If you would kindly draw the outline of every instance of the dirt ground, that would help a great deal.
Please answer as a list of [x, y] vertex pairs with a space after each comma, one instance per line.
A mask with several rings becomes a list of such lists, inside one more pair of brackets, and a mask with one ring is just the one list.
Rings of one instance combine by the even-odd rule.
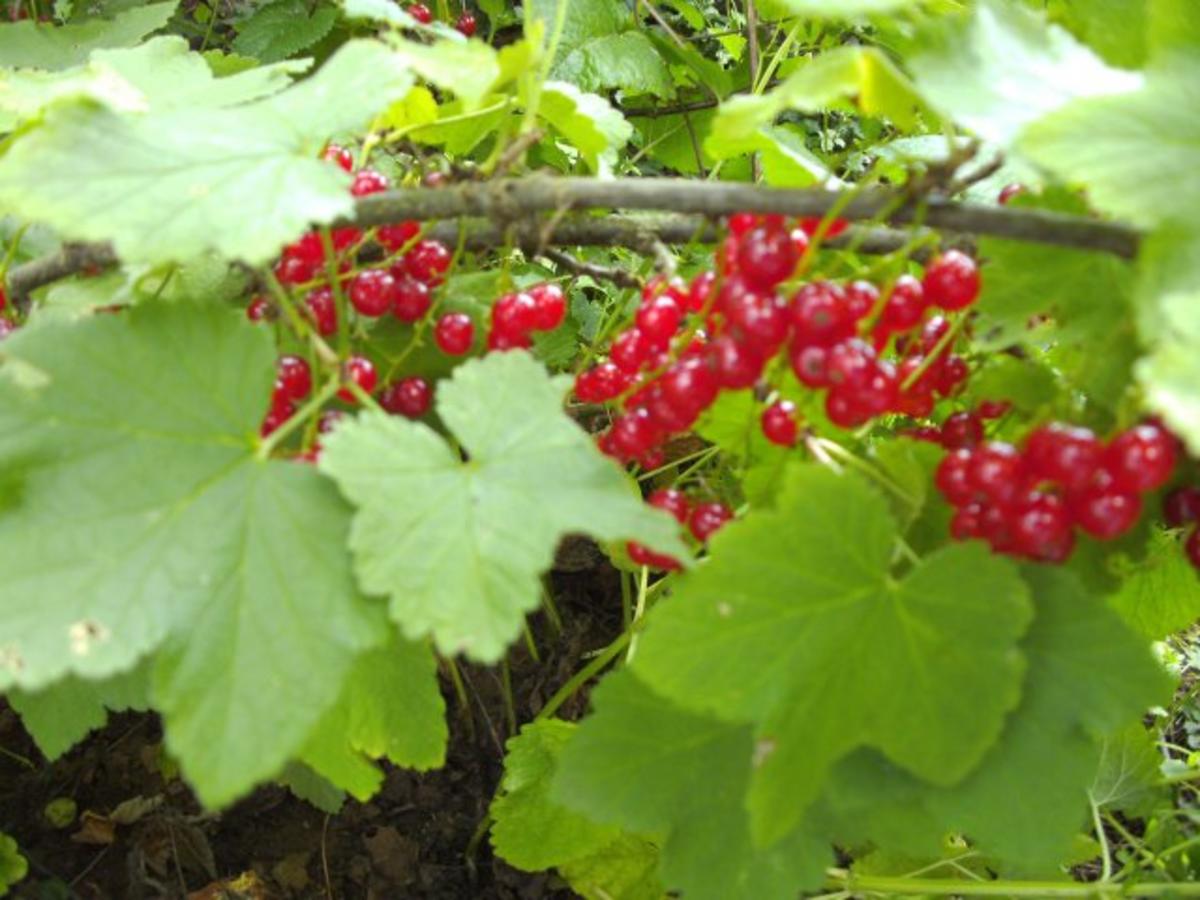
[[[39, 754], [14, 713], [0, 701], [0, 830], [14, 836], [30, 865], [30, 876], [14, 890], [17, 897], [44, 900], [64, 898], [255, 898], [381, 898], [454, 900], [458, 898], [574, 898], [555, 875], [520, 873], [495, 858], [478, 833], [502, 772], [503, 744], [511, 735], [500, 670], [462, 667], [471, 709], [463, 710], [446, 679], [442, 681], [452, 726], [446, 768], [422, 775], [389, 767], [383, 789], [370, 803], [347, 802], [338, 815], [328, 816], [279, 785], [268, 785], [221, 813], [205, 813], [162, 755], [160, 722], [151, 714], [120, 714], [65, 756], [49, 764]], [[526, 723], [582, 663], [585, 653], [602, 648], [621, 632], [619, 575], [603, 561], [583, 572], [554, 574], [552, 579], [564, 630], [555, 633], [543, 613], [530, 619], [541, 661], [535, 663], [522, 643], [510, 657], [516, 723]], [[572, 719], [585, 711], [586, 695], [573, 697], [559, 714]]]

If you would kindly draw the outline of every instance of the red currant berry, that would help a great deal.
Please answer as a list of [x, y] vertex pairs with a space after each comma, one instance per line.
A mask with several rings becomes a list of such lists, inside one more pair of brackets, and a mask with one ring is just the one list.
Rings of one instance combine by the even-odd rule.
[[816, 346], [792, 346], [790, 353], [790, 361], [793, 371], [798, 379], [807, 386], [813, 388], [821, 388], [829, 386], [828, 360], [829, 352], [827, 348]]
[[934, 315], [924, 325], [921, 332], [921, 352], [927, 355], [932, 353], [945, 335], [950, 331], [951, 324], [944, 316]]
[[311, 370], [306, 360], [294, 355], [284, 355], [278, 359], [276, 368], [277, 374], [277, 384], [286, 397], [292, 400], [301, 400], [308, 396], [312, 388]]
[[630, 374], [637, 374], [648, 359], [651, 348], [640, 331], [635, 327], [622, 332], [613, 342], [610, 351], [610, 358], [621, 370]]
[[738, 343], [728, 336], [723, 336], [709, 344], [708, 355], [719, 385], [724, 388], [737, 389], [752, 387], [758, 380], [765, 366], [766, 360], [757, 350], [745, 344]]
[[709, 502], [696, 505], [692, 511], [688, 522], [689, 528], [695, 538], [702, 543], [706, 543], [710, 537], [722, 528], [733, 518], [732, 511], [721, 502]]
[[1192, 486], [1186, 486], [1173, 489], [1163, 498], [1163, 515], [1167, 525], [1173, 528], [1179, 528], [1187, 524], [1200, 521], [1200, 489]]
[[970, 449], [962, 448], [948, 453], [940, 462], [935, 474], [935, 484], [947, 501], [953, 505], [960, 506], [971, 502], [975, 496], [975, 491], [970, 478], [970, 471], [973, 457]]
[[447, 313], [440, 317], [436, 325], [434, 334], [436, 344], [443, 353], [452, 356], [462, 355], [470, 351], [474, 338], [474, 324], [470, 316], [464, 313]]
[[525, 338], [535, 327], [538, 316], [537, 303], [530, 294], [523, 292], [502, 295], [492, 306], [492, 327], [495, 332], [513, 338]]
[[[257, 322], [270, 319], [274, 317], [274, 309], [270, 302], [263, 296], [256, 296], [251, 300], [246, 309], [246, 315], [249, 320], [253, 322]], [[0, 305], [0, 309], [4, 308]]]
[[477, 24], [476, 17], [470, 12], [464, 10], [460, 15], [455, 26], [460, 33], [469, 38], [475, 35], [477, 28]]
[[686, 311], [697, 313], [704, 311], [711, 301], [714, 294], [717, 280], [717, 275], [715, 271], [707, 270], [701, 272], [695, 276], [690, 285], [685, 302]]
[[336, 144], [330, 143], [322, 153], [322, 159], [335, 164], [348, 173], [352, 171], [354, 160], [352, 152], [348, 149]]
[[279, 407], [273, 405], [271, 409], [264, 418], [260, 426], [260, 435], [265, 438], [275, 431], [280, 427], [290, 418], [294, 411], [290, 405]]
[[788, 318], [784, 309], [777, 301], [774, 295], [767, 296], [749, 292], [729, 298], [724, 304], [724, 310], [727, 321], [736, 338], [762, 352], [764, 356], [771, 357], [787, 339], [789, 328]]
[[974, 414], [970, 412], [956, 412], [947, 418], [941, 429], [941, 443], [948, 449], [971, 448], [983, 441], [983, 426], [981, 420]]
[[977, 412], [980, 417], [984, 419], [999, 419], [1008, 413], [1012, 409], [1012, 404], [1008, 401], [982, 401], [977, 408]]
[[827, 362], [827, 367], [829, 383], [835, 387], [843, 387], [850, 390], [859, 390], [867, 384], [876, 372], [876, 353], [870, 345], [858, 338], [852, 338], [835, 345], [830, 349]]
[[675, 300], [664, 294], [643, 303], [639, 309], [636, 318], [637, 326], [651, 347], [658, 349], [665, 348], [673, 337], [682, 319], [682, 312]]
[[834, 387], [826, 394], [824, 405], [826, 415], [830, 422], [836, 426], [847, 429], [859, 427], [869, 421], [872, 416], [871, 411], [862, 403], [857, 390], [845, 387]]
[[856, 322], [863, 318], [874, 309], [879, 300], [880, 292], [876, 286], [866, 280], [855, 280], [844, 288], [846, 303], [850, 317]]
[[794, 296], [790, 308], [791, 320], [796, 342], [800, 345], [828, 347], [854, 336], [856, 320], [842, 288], [830, 282], [820, 281], [803, 286]]
[[654, 552], [642, 545], [635, 542], [629, 542], [626, 546], [629, 557], [635, 564], [652, 569], [666, 571], [674, 571], [681, 568], [679, 562], [672, 557]]
[[417, 242], [404, 258], [405, 267], [412, 277], [431, 286], [435, 286], [441, 283], [452, 262], [452, 255], [448, 248], [440, 242], [432, 240], [422, 240]]
[[[392, 309], [394, 317], [403, 322], [412, 323], [423, 318], [432, 305], [432, 297], [427, 284], [414, 278], [408, 274], [402, 274], [394, 282]], [[398, 270], [393, 269], [393, 274]]]
[[797, 259], [801, 259], [808, 251], [811, 242], [809, 234], [799, 227], [794, 227], [789, 232], [789, 236], [793, 246]]
[[296, 285], [305, 283], [312, 280], [316, 275], [316, 268], [307, 261], [295, 256], [285, 255], [274, 268], [273, 272], [278, 281], [284, 285]]
[[980, 292], [980, 278], [976, 264], [972, 258], [957, 250], [949, 250], [928, 264], [922, 284], [926, 301], [930, 304], [951, 311], [964, 309], [975, 302]]
[[936, 372], [936, 381], [935, 386], [937, 393], [944, 397], [952, 396], [966, 381], [970, 373], [969, 367], [965, 359], [957, 355], [950, 355], [939, 365], [935, 364]]
[[647, 303], [659, 296], [666, 296], [671, 299], [682, 309], [686, 306], [689, 287], [687, 283], [677, 276], [669, 278], [660, 274], [650, 279], [643, 288], [642, 293], [643, 303]]
[[982, 536], [982, 521], [984, 513], [984, 507], [978, 503], [968, 503], [956, 509], [950, 524], [950, 534], [956, 540], [961, 541]]
[[652, 492], [647, 499], [648, 505], [668, 512], [681, 524], [686, 524], [690, 513], [690, 503], [687, 497], [682, 491], [671, 488], [661, 488]]
[[673, 364], [663, 375], [660, 381], [665, 401], [681, 410], [686, 415], [697, 415], [710, 406], [715, 401], [720, 387], [715, 373], [705, 360], [693, 356]]
[[899, 384], [894, 365], [888, 361], [878, 361], [866, 383], [857, 389], [857, 403], [873, 417], [881, 415], [891, 410], [897, 405], [899, 397]]
[[446, 173], [438, 170], [434, 170], [424, 174], [421, 180], [422, 186], [428, 188], [439, 188], [448, 182], [448, 177]]
[[1185, 542], [1184, 547], [1185, 554], [1191, 565], [1196, 569], [1200, 569], [1200, 529], [1194, 527], [1189, 534]]
[[1104, 458], [1106, 468], [1113, 476], [1118, 487], [1131, 492], [1142, 493], [1154, 490], [1162, 486], [1170, 477], [1176, 464], [1176, 449], [1173, 437], [1159, 425], [1146, 423], [1134, 427], [1116, 436], [1107, 447]]
[[1007, 509], [1000, 506], [984, 506], [980, 521], [980, 536], [989, 542], [994, 552], [1004, 554], [1016, 553], [1018, 551], [1016, 539], [1012, 529], [1012, 522]]
[[1137, 493], [1123, 491], [1115, 487], [1093, 488], [1069, 497], [1071, 514], [1076, 524], [1089, 534], [1100, 540], [1111, 540], [1128, 531], [1137, 521], [1141, 513], [1142, 502]]
[[1025, 485], [1025, 471], [1023, 458], [1016, 448], [1009, 444], [1001, 442], [990, 442], [977, 447], [972, 453], [968, 474], [971, 487], [993, 504], [1004, 506], [1010, 503]]
[[368, 269], [355, 276], [349, 287], [349, 298], [352, 305], [361, 315], [373, 318], [382, 316], [392, 308], [396, 292], [396, 282], [389, 271], [382, 269]]
[[1039, 492], [1033, 492], [1019, 500], [1009, 517], [1009, 524], [1017, 550], [1023, 555], [1035, 560], [1057, 563], [1065, 561], [1075, 546], [1071, 518], [1062, 499], [1057, 495]]
[[[815, 235], [824, 220], [822, 217], [802, 217], [799, 221], [799, 227], [810, 236]], [[831, 221], [825, 233], [826, 239], [834, 238], [845, 232], [849, 225], [847, 220], [839, 218]]]
[[380, 404], [387, 412], [413, 419], [419, 418], [429, 411], [432, 400], [432, 391], [428, 382], [423, 378], [414, 376], [406, 378], [387, 387], [380, 396]]
[[613, 447], [624, 459], [636, 459], [657, 446], [664, 436], [663, 431], [648, 410], [644, 408], [629, 410], [614, 421], [611, 431]]
[[416, 221], [408, 220], [396, 224], [380, 226], [377, 232], [378, 242], [391, 253], [397, 253], [415, 239], [420, 232], [420, 224]]
[[517, 349], [528, 349], [532, 347], [532, 340], [529, 334], [517, 335], [511, 335], [493, 330], [487, 334], [486, 345], [489, 352], [495, 351], [500, 352]]
[[941, 429], [933, 426], [906, 427], [897, 432], [899, 435], [919, 441], [941, 445]]
[[786, 400], [780, 400], [766, 408], [761, 417], [761, 426], [765, 437], [772, 443], [786, 447], [795, 446], [798, 438], [798, 425], [795, 417], [796, 409], [794, 402]]
[[312, 291], [304, 299], [307, 314], [321, 336], [328, 336], [336, 332], [338, 327], [336, 306], [331, 289], [326, 286]]
[[997, 199], [999, 204], [1006, 205], [1015, 197], [1020, 194], [1025, 192], [1024, 186], [1018, 183], [1011, 183], [1003, 187], [999, 193]]
[[1089, 429], [1056, 423], [1052, 423], [1035, 429], [1028, 437], [1023, 450], [1031, 473], [1035, 478], [1058, 484], [1069, 492], [1082, 490], [1088, 487], [1102, 461], [1103, 448], [1100, 442]]
[[666, 452], [661, 448], [654, 448], [638, 458], [637, 463], [642, 470], [649, 472], [659, 469], [663, 466], [666, 460]]
[[414, 3], [407, 6], [407, 11], [410, 16], [419, 23], [427, 25], [433, 23], [433, 15], [430, 9], [424, 3]]
[[390, 181], [386, 176], [376, 170], [369, 168], [364, 168], [355, 173], [354, 179], [351, 189], [351, 194], [356, 197], [361, 197], [386, 191], [390, 186]]
[[[346, 381], [356, 385], [368, 394], [372, 392], [376, 386], [378, 376], [373, 363], [367, 358], [355, 355], [348, 358], [343, 369], [343, 377]], [[348, 388], [342, 388], [338, 393], [339, 398], [351, 403], [357, 402], [355, 394]]]
[[564, 293], [558, 285], [550, 283], [543, 283], [530, 289], [529, 294], [533, 299], [535, 306], [533, 319], [534, 323], [533, 328], [539, 331], [551, 331], [559, 327], [565, 319], [566, 313], [566, 301]]
[[760, 226], [746, 233], [739, 241], [737, 259], [738, 269], [751, 285], [762, 290], [770, 291], [792, 274], [799, 260], [789, 232]]
[[880, 320], [880, 324], [884, 330], [893, 333], [905, 332], [919, 324], [927, 306], [922, 285], [915, 277], [906, 274], [899, 277], [889, 295]]
[[746, 212], [731, 214], [728, 219], [727, 226], [730, 233], [737, 237], [743, 236], [758, 225], [758, 218], [757, 214]]
[[619, 396], [629, 385], [629, 377], [611, 362], [604, 362], [580, 373], [575, 380], [575, 393], [579, 400], [586, 403], [604, 403]]

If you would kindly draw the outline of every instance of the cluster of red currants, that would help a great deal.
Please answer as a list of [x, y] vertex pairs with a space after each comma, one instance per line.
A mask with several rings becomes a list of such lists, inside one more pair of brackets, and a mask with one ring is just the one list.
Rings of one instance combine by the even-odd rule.
[[1200, 569], [1200, 488], [1193, 486], [1182, 486], [1169, 491], [1163, 499], [1163, 509], [1164, 519], [1171, 528], [1188, 528], [1184, 544], [1185, 555], [1194, 568]]
[[[788, 297], [783, 289], [795, 276], [818, 222], [787, 222], [783, 217], [740, 214], [730, 217], [728, 238], [717, 250], [717, 269], [700, 273], [689, 283], [659, 277], [646, 286], [634, 325], [614, 338], [608, 359], [579, 374], [575, 388], [580, 401], [601, 403], [619, 400], [623, 411], [600, 439], [602, 450], [618, 459], [654, 468], [666, 438], [690, 429], [723, 389], [738, 390], [756, 386], [771, 359], [785, 349], [797, 378], [808, 387], [826, 389], [825, 410], [832, 423], [854, 428], [881, 414], [895, 411], [922, 418], [932, 411], [935, 395], [949, 395], [968, 375], [965, 361], [949, 352], [954, 336], [950, 322], [939, 314], [925, 320], [931, 308], [957, 312], [974, 303], [981, 284], [973, 259], [953, 250], [930, 262], [923, 279], [902, 275], [885, 296], [871, 283], [859, 280], [846, 285], [823, 280], [802, 285]], [[763, 433], [774, 443], [791, 446], [799, 437], [794, 404], [782, 399], [763, 410]], [[893, 340], [903, 357], [898, 365], [880, 356]], [[919, 342], [908, 334], [919, 329]]]
[[[331, 249], [339, 286], [357, 315], [371, 321], [389, 313], [402, 322], [415, 323], [426, 317], [433, 303], [433, 292], [444, 280], [453, 256], [440, 241], [421, 239], [419, 222], [406, 221], [377, 228], [373, 238], [388, 254], [388, 264], [351, 273], [356, 255], [366, 236], [358, 228], [338, 228], [331, 231], [331, 248], [327, 248], [321, 234], [313, 230], [285, 248], [273, 272], [282, 285], [304, 291], [303, 311], [319, 335], [328, 336], [338, 331], [337, 305], [328, 274]], [[264, 436], [276, 430], [296, 412], [296, 405], [312, 392], [312, 374], [307, 362], [292, 355], [279, 359], [279, 372], [261, 431]], [[431, 387], [422, 377], [409, 377], [383, 387], [378, 401], [385, 410], [413, 418], [423, 416], [431, 404]], [[463, 355], [472, 349], [475, 325], [467, 314], [453, 312], [442, 315], [434, 326], [434, 342], [447, 355]], [[330, 144], [322, 158], [355, 175], [350, 192], [357, 198], [389, 189], [389, 179], [374, 169], [364, 168], [354, 172], [352, 153], [345, 148]], [[337, 396], [350, 404], [357, 401], [351, 383], [369, 395], [378, 385], [376, 366], [366, 356], [351, 355], [341, 364], [344, 386]], [[274, 313], [266, 297], [255, 297], [246, 309], [251, 321], [262, 321]]]
[[[456, 21], [455, 27], [458, 32], [469, 38], [475, 35], [477, 28], [477, 20], [473, 13], [464, 8]], [[427, 5], [423, 3], [412, 3], [407, 8], [408, 14], [419, 23], [427, 25], [432, 24], [434, 20], [434, 15]]]
[[975, 410], [958, 411], [948, 416], [941, 426], [920, 426], [903, 429], [899, 432], [902, 436], [937, 444], [949, 450], [973, 447], [984, 440], [984, 421], [998, 419], [1006, 415], [1011, 408], [1009, 401], [982, 401]]
[[[695, 540], [703, 544], [733, 518], [733, 513], [725, 504], [715, 501], [694, 504], [682, 491], [672, 488], [664, 488], [653, 491], [647, 498], [647, 504], [668, 512], [682, 525], [686, 526]], [[631, 561], [651, 568], [670, 571], [680, 569], [680, 563], [672, 557], [654, 552], [633, 541], [626, 545]]]
[[1100, 540], [1111, 540], [1125, 533], [1137, 522], [1142, 510], [1142, 495], [1162, 487], [1171, 476], [1178, 455], [1176, 438], [1158, 423], [1148, 422], [1122, 431], [1105, 444], [1086, 428], [1053, 423], [1039, 427], [1029, 435], [1021, 449], [1003, 442], [989, 442], [953, 450], [941, 461], [936, 474], [937, 488], [956, 509], [950, 528], [955, 539], [983, 538], [996, 552], [1045, 562], [1060, 562], [1069, 557], [1075, 545], [1075, 527]]
[[487, 339], [487, 350], [498, 351], [530, 347], [532, 343], [532, 333], [552, 331], [560, 326], [565, 318], [567, 309], [565, 295], [561, 287], [553, 283], [539, 283], [525, 291], [505, 294], [498, 298], [492, 306], [490, 328]]

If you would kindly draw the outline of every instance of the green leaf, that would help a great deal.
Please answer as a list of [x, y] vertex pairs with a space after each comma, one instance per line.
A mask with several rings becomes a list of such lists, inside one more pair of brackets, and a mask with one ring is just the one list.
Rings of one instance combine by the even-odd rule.
[[627, 670], [608, 676], [592, 695], [594, 710], [563, 751], [551, 797], [601, 822], [613, 822], [630, 831], [665, 834], [660, 872], [664, 885], [700, 900], [752, 897], [761, 900], [792, 900], [801, 886], [817, 886], [829, 861], [828, 845], [798, 832], [767, 851], [754, 848], [743, 803], [755, 749], [750, 729], [686, 711], [656, 695]]
[[464, 112], [470, 112], [477, 108], [499, 79], [501, 70], [497, 53], [491, 46], [481, 41], [468, 41], [455, 34], [456, 39], [446, 38], [436, 40], [432, 43], [421, 43], [393, 35], [388, 39], [399, 61], [423, 78], [444, 89], [453, 92], [462, 102]]
[[423, 29], [427, 26], [417, 22], [403, 7], [388, 0], [340, 0], [345, 16], [350, 19], [365, 19], [397, 26], [403, 28]]
[[965, 398], [972, 402], [1008, 400], [1014, 408], [1025, 414], [1032, 414], [1050, 405], [1060, 393], [1054, 372], [1036, 359], [1021, 359], [1005, 354], [988, 354], [978, 368], [972, 373], [964, 394]]
[[177, 0], [168, 1], [128, 9], [109, 19], [95, 19], [80, 23], [51, 27], [29, 20], [13, 23], [0, 24], [0, 60], [7, 67], [59, 70], [83, 63], [94, 49], [106, 47], [129, 47], [166, 25], [176, 9]]
[[873, 14], [889, 13], [916, 5], [916, 0], [840, 0], [835, 4], [831, 4], [825, 0], [766, 0], [765, 8], [769, 10], [776, 9], [785, 14], [826, 18], [848, 19]]
[[0, 831], [0, 893], [4, 893], [26, 877], [28, 873], [28, 865], [24, 857], [20, 854], [18, 845], [14, 839]]
[[1121, 67], [1137, 69], [1144, 65], [1147, 57], [1147, 29], [1149, 13], [1147, 0], [1063, 0], [1056, 18], [1109, 63]]
[[[618, 0], [590, 0], [586, 3], [573, 2], [569, 0], [530, 0], [524, 4], [527, 33], [537, 21], [542, 23], [547, 43], [557, 38], [556, 59], [561, 60], [577, 48], [594, 39], [618, 33], [631, 25], [629, 10]], [[560, 15], [562, 22], [561, 32], [557, 28]]]
[[206, 805], [224, 804], [281, 768], [335, 699], [356, 655], [379, 639], [379, 619], [356, 592], [344, 543], [350, 515], [331, 484], [305, 466], [254, 459], [258, 425], [274, 374], [274, 352], [267, 333], [249, 326], [236, 310], [176, 304], [142, 306], [123, 313], [26, 328], [5, 343], [6, 378], [0, 381], [0, 464], [7, 490], [0, 490], [0, 565], [8, 573], [0, 588], [0, 686], [38, 691], [70, 673], [93, 679], [115, 675], [154, 651], [152, 695], [166, 722], [166, 741]]
[[802, 139], [784, 127], [762, 127], [750, 135], [738, 136], [724, 132], [719, 113], [703, 147], [708, 154], [720, 161], [759, 152], [762, 161], [764, 181], [776, 187], [803, 187], [821, 183], [833, 189], [842, 183], [805, 147]]
[[[791, 830], [819, 790], [828, 766], [860, 745], [875, 746], [900, 765], [935, 784], [952, 784], [969, 773], [999, 734], [1004, 716], [1018, 701], [1022, 663], [1014, 648], [1030, 617], [1027, 593], [1013, 566], [974, 543], [949, 547], [927, 557], [901, 580], [889, 573], [897, 529], [884, 500], [857, 477], [840, 477], [821, 467], [795, 468], [775, 507], [726, 527], [712, 540], [709, 564], [679, 581], [671, 602], [655, 609], [634, 667], [654, 687], [675, 700], [734, 721], [754, 721], [764, 749], [749, 801], [757, 835], [770, 842]], [[847, 717], [846, 710], [871, 710], [870, 715]]]
[[345, 794], [326, 779], [302, 763], [292, 761], [287, 764], [279, 779], [294, 795], [331, 815], [338, 814], [345, 802]]
[[1028, 154], [1066, 180], [1087, 186], [1089, 200], [1098, 208], [1146, 229], [1173, 222], [1200, 229], [1200, 187], [1194, 179], [1180, 178], [1179, 173], [1193, 170], [1200, 161], [1200, 123], [1189, 112], [1196, 102], [1196, 86], [1200, 81], [1200, 64], [1194, 59], [1180, 59], [1168, 68], [1152, 69], [1142, 89], [1121, 95], [1077, 101], [1031, 126], [1019, 146]]
[[1137, 721], [1103, 739], [1099, 766], [1089, 791], [1089, 797], [1095, 805], [1138, 818], [1149, 816], [1166, 792], [1160, 770], [1163, 757], [1155, 734]]
[[601, 174], [610, 173], [616, 161], [617, 153], [632, 138], [633, 128], [607, 100], [599, 95], [581, 92], [572, 85], [565, 82], [546, 82], [542, 87], [538, 115], [577, 148], [591, 170]]
[[596, 92], [617, 89], [630, 93], [647, 93], [662, 97], [674, 95], [674, 83], [667, 65], [649, 39], [639, 31], [626, 31], [596, 38], [579, 46], [555, 63], [551, 73], [554, 78], [570, 82], [585, 91]]
[[925, 32], [908, 62], [920, 91], [937, 108], [984, 139], [1007, 147], [1028, 125], [1079, 98], [1133, 91], [1141, 85], [1141, 75], [1109, 67], [1060, 27], [1046, 24], [1039, 16], [1015, 3], [987, 0], [976, 5], [970, 18], [944, 20]]
[[337, 19], [337, 7], [321, 3], [312, 8], [302, 0], [272, 0], [257, 9], [250, 17], [236, 25], [237, 35], [231, 47], [239, 54], [270, 63], [287, 58], [317, 43], [331, 31]]
[[1152, 534], [1146, 557], [1124, 569], [1120, 588], [1111, 599], [1111, 605], [1131, 628], [1149, 640], [1161, 640], [1186, 628], [1200, 618], [1200, 580], [1180, 548], [1178, 539], [1173, 533], [1155, 530]]
[[112, 240], [123, 260], [159, 262], [193, 257], [207, 249], [252, 263], [264, 263], [313, 222], [327, 222], [353, 211], [348, 175], [317, 158], [321, 145], [332, 134], [357, 127], [411, 87], [411, 76], [392, 53], [374, 41], [347, 42], [315, 75], [274, 96], [227, 110], [189, 109], [130, 117], [84, 102], [59, 105], [49, 111], [42, 123], [21, 137], [0, 161], [0, 201], [19, 215], [55, 226], [67, 237], [85, 240]]
[[301, 756], [306, 765], [361, 801], [370, 798], [382, 782], [382, 772], [368, 761], [386, 758], [396, 765], [425, 771], [443, 765], [448, 737], [444, 703], [436, 680], [436, 659], [426, 643], [410, 642], [394, 633], [386, 645], [368, 651], [356, 660], [342, 687], [341, 696], [319, 723]]
[[1148, 648], [1068, 572], [1031, 567], [1024, 569], [1037, 606], [1037, 616], [1022, 646], [1030, 662], [1021, 704], [1006, 722], [1003, 735], [968, 779], [950, 789], [927, 786], [865, 753], [840, 765], [823, 804], [840, 839], [871, 839], [890, 845], [931, 852], [947, 829], [968, 834], [987, 855], [1006, 862], [1005, 870], [1025, 874], [1053, 873], [1068, 852], [1087, 808], [1087, 793], [1101, 755], [1094, 736], [1109, 734], [1137, 720], [1144, 709], [1170, 695], [1171, 683], [1158, 666]]
[[874, 116], [887, 116], [902, 127], [909, 127], [915, 123], [915, 111], [920, 101], [907, 77], [878, 49], [870, 47], [843, 47], [816, 56], [766, 94], [737, 96], [723, 103], [715, 120], [709, 140], [709, 151], [719, 154], [718, 146], [751, 136], [763, 126], [771, 124], [779, 114], [789, 109], [812, 113], [819, 112], [851, 97], [863, 114]]
[[15, 690], [8, 695], [9, 704], [20, 714], [23, 724], [44, 756], [50, 760], [56, 759], [85, 737], [89, 732], [106, 724], [108, 710], [146, 709], [148, 705], [148, 669], [142, 666], [99, 681], [91, 681], [69, 676], [41, 690], [34, 692]]
[[575, 859], [558, 867], [560, 873], [575, 891], [587, 900], [664, 900], [665, 894], [657, 874], [659, 851], [653, 843], [641, 838], [625, 835], [593, 854]]
[[1200, 25], [1195, 14], [1195, 9], [1188, 0], [1149, 0], [1148, 7], [1149, 28], [1146, 38], [1154, 61], [1160, 63], [1170, 60], [1176, 54], [1184, 55], [1193, 54], [1200, 48]]
[[499, 793], [491, 808], [493, 821], [491, 841], [498, 854], [511, 864], [528, 872], [545, 869], [597, 853], [618, 838], [619, 830], [612, 826], [599, 826], [550, 799], [550, 783], [557, 770], [560, 755], [574, 733], [576, 725], [558, 720], [542, 720], [527, 725], [506, 746], [505, 769]]
[[320, 464], [358, 509], [350, 540], [360, 584], [370, 593], [391, 596], [391, 614], [412, 640], [431, 634], [444, 654], [465, 652], [473, 659], [494, 663], [520, 630], [524, 613], [536, 607], [540, 596], [539, 574], [550, 567], [557, 542], [567, 533], [587, 533], [601, 541], [633, 539], [684, 559], [687, 555], [670, 517], [641, 503], [623, 474], [561, 410], [567, 379], [553, 379], [524, 352], [509, 352], [463, 363], [438, 388], [436, 412], [468, 456], [468, 460], [426, 425], [379, 414], [366, 414], [339, 427], [326, 441]]
[[256, 67], [217, 78], [203, 56], [190, 51], [187, 41], [176, 36], [163, 36], [151, 40], [133, 49], [95, 51], [87, 68], [102, 72], [113, 71], [143, 94], [149, 108], [155, 111], [193, 107], [218, 108], [230, 107], [275, 94], [292, 84], [292, 76], [307, 72], [312, 62], [308, 60], [297, 60]]

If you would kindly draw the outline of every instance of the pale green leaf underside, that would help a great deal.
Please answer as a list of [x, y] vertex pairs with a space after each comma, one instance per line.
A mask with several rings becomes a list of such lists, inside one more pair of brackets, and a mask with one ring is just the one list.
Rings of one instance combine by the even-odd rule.
[[331, 484], [295, 463], [255, 461], [251, 452], [274, 370], [269, 338], [226, 309], [185, 305], [140, 307], [125, 314], [31, 327], [7, 342], [0, 419], [0, 563], [7, 573], [0, 590], [0, 686], [38, 690], [69, 674], [99, 679], [130, 668], [138, 659], [157, 651], [151, 696], [165, 717], [168, 744], [206, 804], [222, 805], [280, 768], [335, 697], [355, 655], [377, 640], [379, 622], [356, 593], [343, 543], [349, 516]]
[[316, 75], [274, 96], [228, 110], [188, 109], [128, 117], [85, 101], [55, 107], [0, 160], [0, 201], [18, 215], [51, 225], [69, 238], [112, 241], [125, 261], [164, 262], [208, 250], [253, 263], [264, 263], [313, 222], [327, 222], [353, 210], [346, 174], [316, 157], [328, 135], [363, 125], [371, 115], [407, 91], [413, 79], [392, 53], [376, 42], [356, 41], [344, 45]]
[[359, 581], [368, 593], [390, 596], [392, 616], [413, 640], [432, 634], [443, 654], [463, 652], [480, 661], [495, 662], [520, 629], [524, 613], [536, 607], [540, 594], [538, 575], [550, 567], [558, 541], [568, 533], [588, 533], [600, 540], [637, 540], [683, 558], [687, 555], [670, 517], [644, 505], [630, 489], [624, 473], [599, 453], [591, 440], [562, 410], [564, 387], [524, 352], [513, 351], [467, 362], [439, 385], [436, 411], [469, 456], [467, 462], [440, 436], [425, 425], [373, 412], [341, 426], [326, 442], [320, 465], [357, 509], [350, 540]]
[[957, 24], [938, 23], [908, 61], [921, 93], [936, 107], [983, 138], [1007, 147], [1027, 125], [1079, 98], [1121, 93], [1139, 88], [1141, 75], [1110, 67], [1063, 29], [1045, 23], [1036, 14], [1015, 4], [989, 0], [978, 5], [969, 19]]
[[602, 174], [610, 172], [616, 161], [618, 152], [632, 137], [633, 127], [605, 98], [595, 94], [581, 92], [574, 85], [564, 82], [547, 82], [543, 85], [538, 108], [538, 115], [578, 149], [591, 170]]
[[1077, 102], [1029, 128], [1020, 148], [1067, 180], [1087, 186], [1090, 201], [1098, 208], [1147, 228], [1174, 222], [1200, 231], [1200, 183], [1195, 179], [1178, 177], [1178, 173], [1193, 171], [1200, 162], [1200, 122], [1193, 113], [1200, 101], [1200, 64], [1191, 59], [1166, 69], [1152, 71], [1141, 91]]
[[96, 19], [85, 22], [50, 28], [32, 21], [0, 24], [0, 63], [8, 67], [59, 70], [83, 63], [94, 49], [105, 47], [128, 47], [167, 24], [178, 4], [175, 0], [126, 9], [110, 19]]
[[995, 740], [1006, 712], [1017, 703], [1023, 666], [1015, 646], [1031, 615], [1026, 591], [1013, 566], [977, 545], [954, 546], [929, 556], [898, 582], [888, 574], [897, 529], [882, 498], [856, 477], [838, 477], [821, 467], [796, 469], [775, 508], [726, 528], [714, 539], [712, 561], [680, 582], [670, 603], [655, 609], [634, 667], [651, 685], [681, 703], [712, 711], [731, 721], [755, 721], [766, 751], [754, 779], [750, 805], [757, 833], [769, 841], [788, 832], [817, 792], [827, 766], [859, 745], [875, 746], [900, 765], [932, 781], [948, 785], [963, 777]]

